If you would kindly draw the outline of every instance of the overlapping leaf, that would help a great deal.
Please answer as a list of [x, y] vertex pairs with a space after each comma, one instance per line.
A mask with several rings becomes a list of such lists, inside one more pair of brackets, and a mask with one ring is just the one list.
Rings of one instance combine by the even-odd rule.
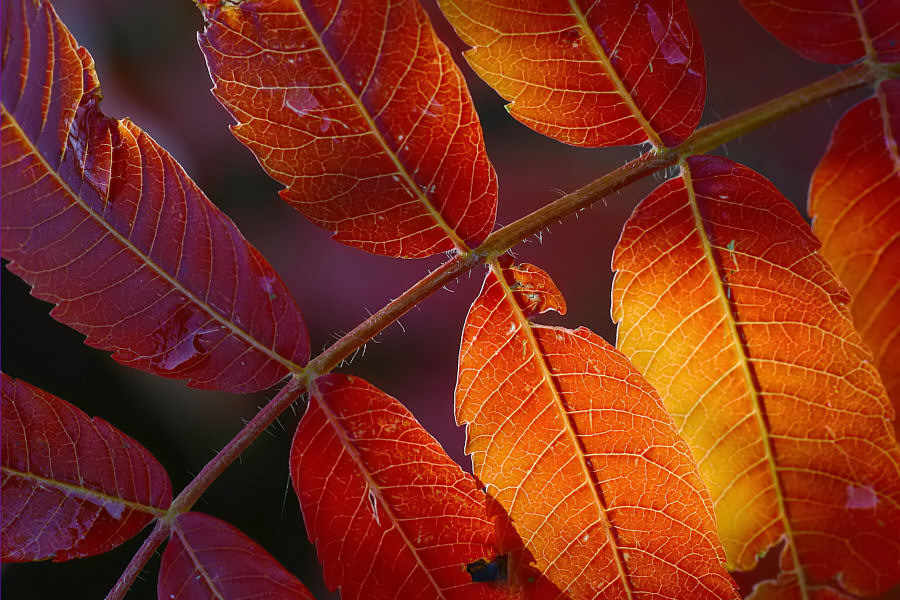
[[33, 295], [57, 305], [51, 315], [87, 336], [87, 344], [112, 351], [118, 362], [169, 377], [189, 379], [192, 386], [242, 392], [268, 387], [309, 358], [307, 332], [294, 301], [273, 268], [239, 233], [234, 224], [209, 202], [174, 159], [130, 121], [109, 120], [99, 111], [100, 91], [90, 55], [78, 45], [48, 3], [31, 0], [4, 0], [2, 84], [2, 252], [11, 270], [33, 286]]
[[784, 538], [781, 568], [798, 586], [837, 585], [852, 593], [879, 594], [900, 579], [900, 453], [889, 422], [893, 414], [869, 352], [854, 329], [847, 309], [848, 295], [818, 251], [819, 243], [793, 206], [765, 179], [748, 169], [720, 157], [689, 158], [681, 177], [666, 182], [641, 203], [626, 225], [615, 254], [614, 317], [620, 324], [617, 344], [656, 388], [694, 452], [715, 504], [720, 534], [732, 568], [750, 569], [760, 555]]
[[158, 600], [246, 600], [260, 598], [275, 600], [314, 600], [309, 591], [266, 551], [236, 528], [213, 517], [192, 511], [178, 516], [173, 523], [171, 537], [163, 554], [158, 583]]
[[686, 444], [681, 440], [654, 390], [621, 354], [587, 329], [574, 330], [533, 325], [527, 318], [548, 309], [566, 310], [562, 297], [546, 273], [528, 264], [501, 269], [495, 265], [467, 318], [462, 340], [456, 401], [457, 421], [467, 425], [467, 452], [472, 454], [476, 475], [508, 513], [536, 567], [569, 598], [737, 598], [733, 583], [721, 565], [725, 555], [717, 540], [711, 503]]
[[444, 45], [436, 38], [426, 14], [415, 0], [337, 3], [320, 0], [265, 0], [235, 3], [206, 0], [199, 3], [209, 26], [199, 38], [215, 85], [215, 95], [236, 119], [235, 136], [252, 150], [268, 173], [286, 187], [281, 196], [316, 224], [334, 231], [336, 240], [371, 252], [393, 256], [418, 257], [479, 244], [493, 226], [497, 193], [496, 176], [486, 156], [480, 126], [461, 74]]
[[783, 43], [806, 58], [817, 61], [834, 64], [850, 63], [868, 56], [884, 62], [900, 62], [900, 3], [894, 0], [740, 0], [745, 9], [771, 33]]
[[6, 561], [69, 560], [103, 553], [131, 538], [155, 518], [161, 516], [171, 501], [171, 485], [165, 470], [144, 447], [103, 420], [90, 417], [66, 401], [1, 373], [2, 383], [2, 505], [2, 559]]
[[898, 152], [900, 125], [900, 80], [883, 81], [875, 95], [852, 108], [837, 125], [828, 150], [814, 173], [810, 189], [809, 210], [813, 220], [813, 229], [822, 241], [822, 252], [852, 294], [851, 311], [857, 328], [874, 355], [875, 361], [896, 412], [900, 407], [900, 156]]
[[504, 98], [513, 102], [507, 107], [515, 118], [539, 132], [569, 144], [584, 146], [607, 146], [637, 144], [649, 141], [658, 146], [677, 144], [690, 135], [700, 120], [705, 94], [705, 68], [700, 41], [683, 0], [650, 0], [639, 4], [628, 0], [505, 0], [489, 2], [478, 0], [440, 0], [440, 7], [465, 42], [474, 47], [465, 54], [475, 71]]
[[502, 587], [472, 581], [464, 566], [483, 558], [490, 560], [496, 553], [493, 544], [494, 525], [488, 520], [484, 495], [471, 476], [463, 472], [399, 402], [360, 379], [333, 374], [316, 379], [307, 411], [296, 430], [290, 457], [291, 475], [311, 541], [315, 542], [329, 588], [341, 588], [342, 599], [443, 598], [447, 599], [508, 598]]

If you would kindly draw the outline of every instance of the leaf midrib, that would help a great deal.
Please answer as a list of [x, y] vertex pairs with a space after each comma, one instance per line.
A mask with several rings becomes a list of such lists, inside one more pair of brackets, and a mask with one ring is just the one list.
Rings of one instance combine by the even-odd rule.
[[618, 543], [613, 533], [613, 526], [610, 520], [607, 507], [599, 489], [599, 484], [589, 468], [583, 447], [551, 370], [544, 356], [543, 351], [534, 334], [531, 323], [524, 314], [515, 298], [515, 294], [505, 279], [502, 268], [496, 258], [489, 261], [492, 273], [502, 287], [505, 296], [519, 325], [519, 331], [525, 335], [532, 352], [533, 359], [540, 370], [544, 387], [549, 390], [554, 401], [554, 406], [565, 428], [565, 435], [574, 451], [583, 478], [590, 491], [608, 543], [613, 555], [615, 565], [627, 599], [631, 600], [633, 596], [627, 569], [624, 563]]
[[779, 518], [784, 529], [784, 535], [787, 540], [787, 548], [792, 560], [802, 600], [809, 600], [805, 570], [800, 560], [792, 524], [790, 520], [778, 466], [774, 451], [774, 442], [771, 437], [766, 420], [761, 394], [752, 371], [751, 361], [740, 335], [740, 325], [733, 309], [733, 301], [730, 299], [715, 259], [712, 243], [707, 234], [694, 189], [691, 173], [685, 158], [679, 162], [687, 194], [696, 232], [701, 241], [703, 253], [706, 260], [724, 318], [724, 323], [730, 337], [752, 406], [754, 416], [763, 445], [770, 478], [778, 506]]
[[[301, 0], [294, 0], [294, 4], [307, 29], [317, 45], [321, 54], [325, 59], [344, 91], [365, 121], [369, 130], [382, 147], [383, 151], [390, 159], [409, 190], [412, 192], [434, 221], [444, 232], [458, 250], [464, 254], [471, 250], [447, 222], [416, 183], [412, 175], [389, 144], [386, 138], [378, 127], [361, 98], [353, 89], [349, 82], [333, 59], [319, 32], [314, 28], [301, 4]], [[414, 57], [418, 57], [418, 46]], [[415, 9], [422, 9], [416, 5]], [[383, 16], [387, 19], [388, 13]]]
[[579, 28], [583, 31], [592, 51], [596, 56], [618, 94], [624, 101], [632, 114], [636, 119], [652, 144], [658, 148], [666, 147], [659, 135], [637, 105], [631, 93], [627, 88], [617, 72], [612, 65], [608, 56], [597, 38], [586, 17], [575, 0], [568, 0], [571, 11], [578, 23]]
[[[264, 345], [238, 325], [223, 315], [209, 304], [203, 301], [167, 272], [115, 228], [83, 200], [47, 161], [43, 155], [32, 142], [4, 104], [1, 111], [18, 133], [18, 137], [23, 141], [51, 177], [57, 181], [59, 190], [67, 194], [75, 205], [79, 206], [105, 230], [143, 264], [147, 266], [177, 291], [236, 336], [258, 351], [279, 363], [294, 373], [302, 373], [304, 368]], [[118, 127], [122, 127], [122, 121], [116, 121]]]

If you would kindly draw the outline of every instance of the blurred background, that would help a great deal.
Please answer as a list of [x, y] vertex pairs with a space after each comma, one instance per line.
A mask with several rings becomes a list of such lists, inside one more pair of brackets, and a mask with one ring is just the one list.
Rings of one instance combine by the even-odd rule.
[[[80, 43], [94, 55], [103, 91], [103, 111], [111, 117], [130, 117], [174, 155], [211, 199], [222, 208], [275, 267], [294, 294], [308, 325], [315, 355], [441, 263], [442, 256], [411, 262], [375, 256], [332, 242], [329, 233], [311, 224], [276, 196], [280, 186], [266, 176], [253, 157], [227, 130], [232, 121], [209, 92], [210, 80], [195, 38], [204, 22], [191, 1], [124, 2], [119, 0], [54, 0], [53, 4]], [[27, 286], [2, 269], [2, 370], [73, 402], [89, 414], [106, 419], [146, 446], [168, 469], [176, 494], [275, 392], [241, 396], [194, 390], [177, 381], [164, 380], [115, 364], [106, 353], [84, 346], [82, 336], [48, 317], [49, 305], [29, 297]], [[341, 371], [363, 377], [407, 405], [454, 459], [469, 470], [471, 464], [463, 452], [464, 432], [453, 423], [452, 407], [459, 339], [468, 307], [480, 288], [485, 272], [479, 268], [440, 290], [362, 349]], [[499, 228], [640, 155], [637, 147], [595, 150], [569, 147], [536, 134], [509, 117], [500, 98], [472, 74], [458, 54], [464, 47], [437, 11], [433, 0], [425, 2], [438, 30], [461, 64], [482, 120], [486, 144], [500, 181]], [[329, 598], [288, 477], [287, 453], [298, 414], [289, 411], [218, 480], [194, 508], [233, 523], [267, 549], [320, 598]], [[779, 44], [742, 11], [737, 1], [688, 1], [706, 52], [708, 96], [703, 123], [713, 122], [836, 72], [837, 68], [806, 61]], [[612, 252], [623, 224], [635, 204], [663, 179], [659, 175], [632, 186], [514, 248], [516, 258], [546, 268], [568, 300], [568, 315], [543, 315], [538, 321], [570, 327], [587, 326], [614, 344], [616, 332], [609, 315]], [[772, 181], [804, 214], [808, 181], [838, 117], [865, 93], [858, 92], [825, 102], [743, 137], [715, 151], [756, 169]], [[103, 598], [140, 544], [139, 538], [103, 556], [60, 564], [4, 564], [1, 593], [8, 598]], [[158, 556], [148, 566], [128, 598], [155, 598]]]

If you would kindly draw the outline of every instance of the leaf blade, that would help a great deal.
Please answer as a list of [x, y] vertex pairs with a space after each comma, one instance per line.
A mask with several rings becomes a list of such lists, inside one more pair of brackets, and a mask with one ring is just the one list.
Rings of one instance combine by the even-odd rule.
[[293, 299], [273, 268], [241, 235], [233, 223], [207, 199], [173, 158], [131, 122], [110, 120], [99, 111], [100, 91], [90, 56], [76, 42], [48, 3], [8, 0], [2, 5], [10, 18], [4, 21], [3, 85], [2, 137], [4, 164], [2, 251], [10, 270], [33, 286], [32, 295], [57, 305], [51, 315], [86, 335], [88, 344], [111, 351], [118, 362], [164, 376], [190, 380], [192, 386], [242, 392], [267, 388], [308, 360], [309, 344], [305, 326]]
[[276, 0], [231, 6], [210, 0], [200, 6], [209, 24], [200, 39], [214, 83], [214, 94], [238, 122], [232, 131], [254, 153], [268, 173], [285, 186], [281, 196], [315, 223], [334, 232], [336, 240], [373, 253], [415, 258], [476, 245], [491, 231], [496, 210], [497, 178], [486, 156], [478, 120], [461, 75], [444, 45], [438, 40], [423, 9], [415, 2], [355, 4], [338, 9], [319, 1], [296, 2]]
[[3, 480], [2, 555], [4, 561], [68, 560], [101, 554], [130, 539], [154, 519], [162, 515], [171, 501], [171, 485], [166, 471], [142, 445], [101, 419], [91, 418], [70, 403], [6, 374], [0, 374], [2, 381], [2, 463]]
[[792, 50], [809, 59], [832, 64], [850, 63], [868, 56], [887, 63], [900, 61], [900, 7], [892, 0], [876, 0], [865, 2], [854, 0], [792, 0], [788, 2], [774, 2], [770, 0], [741, 0], [741, 4], [761, 25]]
[[[884, 81], [873, 97], [863, 101], [848, 111], [837, 124], [828, 149], [814, 172], [809, 192], [809, 212], [813, 219], [813, 229], [822, 241], [822, 254], [834, 268], [852, 295], [850, 307], [854, 321], [865, 342], [873, 352], [876, 364], [896, 413], [900, 407], [900, 290], [897, 283], [900, 279], [900, 167], [897, 144], [900, 127], [900, 81]], [[895, 432], [900, 424], [895, 418]]]
[[172, 535], [163, 554], [158, 580], [158, 599], [163, 600], [237, 600], [263, 597], [275, 600], [313, 600], [311, 593], [273, 557], [255, 542], [231, 525], [211, 516], [195, 512], [180, 514], [173, 523]]
[[507, 108], [514, 117], [537, 131], [555, 139], [578, 146], [605, 146], [639, 144], [648, 140], [656, 146], [672, 146], [684, 140], [698, 124], [705, 96], [705, 70], [699, 38], [683, 1], [645, 2], [639, 8], [633, 2], [539, 1], [510, 1], [485, 3], [474, 0], [440, 0], [440, 7], [463, 40], [472, 47], [465, 56], [477, 73], [503, 97], [512, 102]]
[[456, 410], [458, 422], [467, 426], [467, 452], [472, 454], [476, 475], [509, 514], [537, 568], [564, 593], [575, 599], [601, 597], [630, 598], [653, 592], [661, 597], [736, 598], [735, 586], [719, 562], [725, 557], [715, 538], [711, 503], [697, 474], [687, 446], [680, 440], [653, 390], [622, 356], [585, 327], [575, 330], [532, 325], [527, 317], [555, 306], [564, 307], [564, 301], [547, 274], [530, 264], [510, 267], [493, 268], [467, 317], [461, 348]]
[[[657, 388], [684, 437], [691, 445], [716, 507], [720, 535], [732, 568], [746, 569], [784, 536], [788, 542], [780, 560], [783, 572], [796, 574], [800, 588], [810, 590], [819, 585], [842, 586], [852, 593], [874, 594], [888, 588], [900, 575], [900, 537], [900, 452], [890, 426], [891, 411], [867, 350], [852, 326], [846, 307], [849, 295], [817, 252], [820, 245], [794, 208], [768, 181], [745, 167], [719, 157], [689, 158], [686, 177], [664, 183], [641, 203], [628, 222], [615, 254], [614, 319], [620, 323], [618, 345]], [[679, 274], [671, 285], [658, 277], [665, 272]]]
[[490, 584], [473, 582], [463, 567], [481, 558], [494, 558], [493, 525], [487, 518], [484, 496], [473, 479], [449, 459], [437, 443], [399, 402], [359, 378], [330, 374], [317, 379], [308, 410], [298, 426], [291, 449], [291, 474], [311, 541], [315, 542], [330, 590], [339, 587], [344, 598], [507, 598], [506, 592]]

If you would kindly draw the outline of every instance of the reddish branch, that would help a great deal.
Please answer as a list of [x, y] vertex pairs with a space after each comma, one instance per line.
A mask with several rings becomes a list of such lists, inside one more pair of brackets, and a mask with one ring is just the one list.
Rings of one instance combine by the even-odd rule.
[[430, 295], [463, 273], [501, 254], [555, 222], [595, 203], [633, 182], [679, 162], [682, 158], [707, 152], [746, 133], [819, 102], [862, 87], [875, 85], [885, 79], [900, 76], [900, 63], [891, 65], [863, 62], [827, 78], [698, 130], [679, 146], [651, 151], [565, 196], [494, 232], [477, 248], [468, 253], [454, 256], [317, 356], [301, 371], [296, 373], [282, 389], [200, 472], [173, 501], [167, 518], [159, 520], [114, 587], [107, 596], [107, 600], [122, 599], [145, 564], [168, 535], [170, 520], [179, 514], [187, 512], [212, 483], [305, 389], [309, 381], [336, 368], [342, 361]]

